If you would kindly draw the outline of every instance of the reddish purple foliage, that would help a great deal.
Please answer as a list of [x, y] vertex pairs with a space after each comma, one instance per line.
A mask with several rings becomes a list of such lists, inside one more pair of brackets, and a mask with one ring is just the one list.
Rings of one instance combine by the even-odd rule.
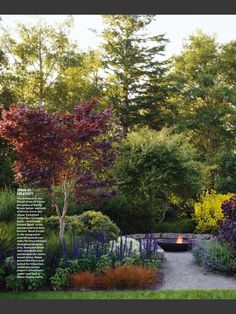
[[224, 217], [222, 221], [219, 222], [219, 236], [225, 241], [229, 243], [232, 248], [236, 250], [236, 195], [234, 195], [227, 201], [223, 202], [222, 207]]
[[51, 185], [56, 173], [60, 173], [63, 168], [65, 157], [63, 154], [57, 153], [64, 149], [63, 136], [63, 127], [56, 116], [46, 113], [42, 108], [30, 109], [23, 105], [18, 106], [13, 104], [8, 111], [3, 110], [2, 117], [2, 121], [0, 125], [0, 135], [11, 143], [17, 153], [17, 161], [14, 168], [16, 176], [16, 181], [19, 183], [33, 183], [37, 186], [43, 186], [47, 187]]
[[111, 189], [113, 181], [109, 180], [106, 173], [115, 158], [115, 152], [112, 143], [120, 138], [121, 134], [118, 132], [114, 136], [112, 120], [112, 110], [108, 109], [102, 112], [95, 111], [96, 101], [92, 100], [91, 102], [82, 104], [75, 106], [73, 114], [66, 114], [56, 115], [47, 113], [43, 108], [30, 108], [25, 105], [11, 105], [9, 111], [3, 110], [2, 121], [0, 124], [0, 135], [11, 143], [18, 154], [15, 166], [16, 181], [19, 183], [25, 183], [32, 184], [37, 187], [44, 187], [48, 188], [61, 183], [65, 180], [74, 182], [73, 189], [76, 194], [79, 201], [90, 200], [95, 200], [95, 202], [114, 193]]

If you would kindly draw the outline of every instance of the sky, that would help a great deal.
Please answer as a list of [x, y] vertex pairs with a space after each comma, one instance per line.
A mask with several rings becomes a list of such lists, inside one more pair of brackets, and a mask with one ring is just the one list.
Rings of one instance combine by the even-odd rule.
[[[180, 53], [185, 39], [189, 37], [196, 29], [201, 29], [206, 33], [211, 35], [215, 34], [219, 43], [225, 43], [236, 39], [236, 15], [157, 15], [156, 21], [151, 24], [148, 29], [151, 35], [165, 33], [167, 38], [171, 41], [166, 45], [166, 57], [170, 57], [171, 55]], [[97, 48], [101, 42], [101, 38], [97, 35], [93, 33], [90, 29], [95, 29], [99, 33], [103, 28], [102, 16], [98, 15], [73, 15], [74, 19], [74, 27], [71, 36], [73, 40], [78, 40], [81, 49], [85, 51], [89, 48]], [[15, 26], [17, 21], [22, 22], [32, 22], [39, 17], [45, 20], [50, 24], [51, 24], [65, 20], [66, 15], [41, 15], [37, 16], [33, 15], [1, 15], [2, 19], [1, 24], [10, 28]]]

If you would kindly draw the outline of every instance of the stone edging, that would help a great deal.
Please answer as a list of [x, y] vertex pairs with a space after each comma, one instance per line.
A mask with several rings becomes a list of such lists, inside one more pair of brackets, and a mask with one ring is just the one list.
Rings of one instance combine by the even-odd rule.
[[[207, 240], [213, 238], [213, 236], [209, 234], [200, 234], [186, 233], [182, 233], [182, 235], [185, 239], [186, 238], [193, 240], [201, 240], [205, 239]], [[162, 238], [172, 239], [173, 238], [177, 238], [178, 234], [179, 233], [153, 233], [153, 238], [159, 239]], [[145, 239], [146, 235], [147, 234], [131, 234], [127, 236], [137, 240], [141, 239]]]
[[[182, 235], [185, 239], [186, 238], [193, 240], [208, 240], [212, 238], [213, 236], [209, 234], [198, 234], [186, 233], [182, 233]], [[177, 238], [178, 234], [179, 233], [153, 233], [153, 238], [159, 239], [164, 238], [170, 239], [173, 238]], [[165, 261], [166, 259], [164, 254], [164, 250], [159, 246], [158, 247], [157, 258], [162, 261]], [[146, 235], [147, 234], [131, 234], [129, 235], [126, 236], [132, 238], [136, 240], [142, 239], [145, 239]]]

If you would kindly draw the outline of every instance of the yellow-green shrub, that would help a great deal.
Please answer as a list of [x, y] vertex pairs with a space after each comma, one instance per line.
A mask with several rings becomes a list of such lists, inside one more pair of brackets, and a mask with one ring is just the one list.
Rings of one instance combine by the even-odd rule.
[[233, 194], [230, 193], [226, 194], [217, 194], [214, 192], [210, 194], [207, 194], [201, 198], [200, 202], [196, 202], [194, 205], [194, 219], [196, 222], [196, 231], [201, 233], [208, 232], [214, 232], [217, 228], [217, 222], [223, 218], [223, 215], [221, 207], [223, 201], [228, 200]]

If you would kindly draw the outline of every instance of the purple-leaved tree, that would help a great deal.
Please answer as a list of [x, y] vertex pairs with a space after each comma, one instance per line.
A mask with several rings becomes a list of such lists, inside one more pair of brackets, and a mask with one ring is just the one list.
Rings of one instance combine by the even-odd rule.
[[[119, 128], [112, 119], [112, 110], [108, 109], [102, 112], [96, 111], [95, 107], [98, 101], [92, 100], [88, 103], [82, 103], [74, 107], [74, 114], [61, 114], [57, 115], [48, 113], [42, 108], [30, 108], [24, 104], [19, 105], [11, 104], [9, 111], [3, 110], [2, 115], [2, 120], [0, 124], [0, 136], [10, 142], [17, 153], [17, 160], [14, 166], [16, 178], [16, 182], [30, 185], [37, 188], [46, 188], [51, 194], [54, 206], [57, 213], [60, 225], [60, 230], [59, 237], [63, 240], [65, 227], [65, 218], [68, 211], [69, 201], [71, 194], [76, 195], [77, 202], [87, 201], [98, 204], [103, 199], [114, 194], [113, 181], [108, 175], [109, 169], [115, 159], [116, 153], [113, 143], [121, 138], [121, 133]], [[62, 207], [60, 207], [56, 197], [58, 192], [63, 193], [64, 202]]]

